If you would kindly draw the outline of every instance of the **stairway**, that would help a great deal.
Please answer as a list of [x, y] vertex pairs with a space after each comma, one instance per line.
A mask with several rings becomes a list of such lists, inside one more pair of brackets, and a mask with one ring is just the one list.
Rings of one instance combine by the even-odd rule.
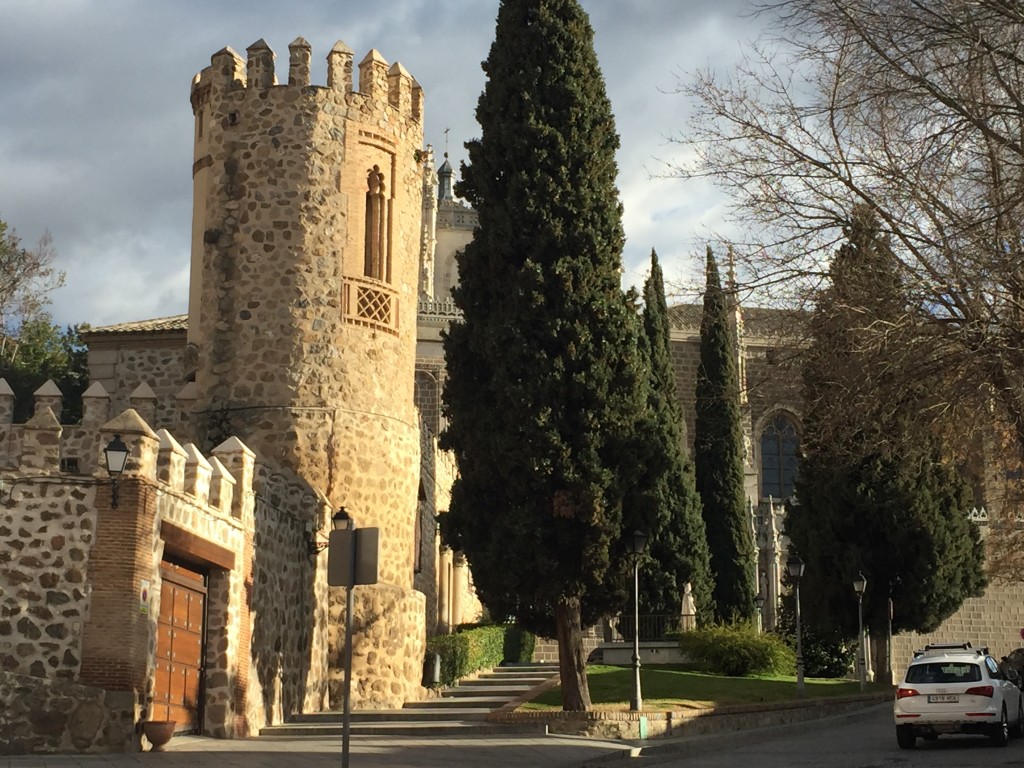
[[[407, 703], [399, 710], [355, 710], [350, 713], [350, 735], [409, 736], [467, 734], [545, 734], [546, 726], [542, 724], [506, 725], [487, 722], [486, 715], [559, 675], [557, 664], [511, 664], [495, 668], [472, 679], [462, 680], [455, 686], [441, 690], [440, 697]], [[260, 736], [333, 736], [343, 734], [343, 712], [332, 711], [296, 715], [286, 724], [261, 729]]]

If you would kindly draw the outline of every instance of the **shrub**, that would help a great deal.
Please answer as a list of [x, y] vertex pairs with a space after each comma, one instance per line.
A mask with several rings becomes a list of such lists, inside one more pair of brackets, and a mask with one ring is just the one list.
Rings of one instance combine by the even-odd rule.
[[795, 655], [777, 635], [759, 634], [755, 626], [744, 622], [726, 625], [716, 625], [683, 632], [679, 639], [681, 651], [708, 671], [731, 676], [744, 676], [754, 674], [783, 674], [791, 672], [795, 667]]
[[822, 639], [812, 632], [806, 632], [802, 640], [802, 647], [805, 671], [808, 676], [827, 678], [841, 678], [848, 675], [854, 664], [855, 646], [837, 639]]
[[437, 636], [428, 640], [427, 651], [441, 656], [441, 684], [446, 686], [481, 669], [488, 669], [507, 662], [529, 661], [532, 657], [535, 641], [533, 635], [519, 627], [511, 625], [460, 625], [455, 634]]
[[[808, 677], [840, 678], [848, 675], [854, 666], [855, 644], [836, 629], [822, 629], [805, 622], [802, 628], [802, 647], [805, 672]], [[791, 595], [783, 596], [777, 625], [773, 633], [779, 635], [790, 648], [796, 648], [794, 602]]]

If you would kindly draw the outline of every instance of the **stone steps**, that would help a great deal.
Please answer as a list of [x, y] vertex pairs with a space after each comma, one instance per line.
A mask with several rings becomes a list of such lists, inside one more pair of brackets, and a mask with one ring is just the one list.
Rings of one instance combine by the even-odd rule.
[[[545, 724], [504, 725], [486, 722], [487, 715], [558, 675], [557, 665], [525, 664], [503, 666], [480, 674], [474, 678], [460, 681], [458, 685], [442, 690], [439, 697], [421, 701], [409, 702], [400, 710], [356, 710], [350, 713], [350, 734], [371, 736], [404, 735], [414, 736], [456, 734], [545, 734], [547, 729]], [[287, 724], [262, 728], [260, 736], [319, 737], [343, 735], [344, 717], [342, 712], [332, 711], [295, 715]]]

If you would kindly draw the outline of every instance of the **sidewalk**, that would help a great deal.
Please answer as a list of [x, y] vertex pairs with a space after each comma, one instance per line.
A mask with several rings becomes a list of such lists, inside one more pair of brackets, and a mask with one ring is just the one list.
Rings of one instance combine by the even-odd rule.
[[[436, 768], [455, 766], [479, 768], [568, 768], [593, 759], [607, 759], [618, 754], [629, 754], [630, 744], [566, 736], [467, 736], [456, 737], [352, 737], [350, 745], [350, 768]], [[0, 756], [0, 768], [213, 768], [341, 768], [342, 737], [223, 740], [191, 736], [177, 736], [162, 753], [147, 752], [125, 755], [56, 755]]]

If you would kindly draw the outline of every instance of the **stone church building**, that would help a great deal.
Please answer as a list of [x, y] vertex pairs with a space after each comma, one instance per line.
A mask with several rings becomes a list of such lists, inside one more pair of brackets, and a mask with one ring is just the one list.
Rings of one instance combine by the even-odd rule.
[[[34, 417], [13, 425], [13, 393], [0, 380], [0, 712], [0, 752], [138, 750], [141, 720], [176, 720], [178, 729], [227, 738], [249, 736], [296, 713], [341, 707], [345, 591], [327, 586], [325, 543], [333, 515], [343, 507], [359, 526], [380, 529], [379, 579], [354, 591], [353, 706], [391, 709], [427, 694], [421, 685], [426, 638], [481, 616], [465, 559], [439, 546], [436, 516], [446, 511], [455, 465], [437, 446], [445, 372], [440, 333], [457, 317], [449, 289], [457, 280], [454, 256], [472, 237], [476, 214], [453, 195], [453, 170], [445, 157], [439, 168], [423, 136], [424, 93], [411, 74], [373, 49], [361, 61], [340, 41], [328, 54], [327, 85], [310, 84], [311, 47], [300, 37], [288, 47], [287, 82], [278, 83], [274, 53], [261, 39], [242, 56], [225, 47], [194, 79], [193, 219], [188, 314], [92, 329], [87, 335], [91, 384], [85, 394], [81, 424], [62, 424], [62, 394], [49, 383], [36, 393]], [[785, 553], [781, 507], [797, 469], [800, 428], [797, 374], [786, 365], [787, 318], [776, 311], [734, 308], [746, 418], [748, 489], [766, 626], [774, 623]], [[953, 638], [971, 637], [1005, 652], [1015, 645], [1022, 596], [1011, 590], [976, 601], [948, 624]], [[699, 339], [700, 306], [673, 308], [672, 351], [690, 436]], [[129, 446], [129, 465], [114, 485], [107, 475], [102, 450], [117, 438]]]

